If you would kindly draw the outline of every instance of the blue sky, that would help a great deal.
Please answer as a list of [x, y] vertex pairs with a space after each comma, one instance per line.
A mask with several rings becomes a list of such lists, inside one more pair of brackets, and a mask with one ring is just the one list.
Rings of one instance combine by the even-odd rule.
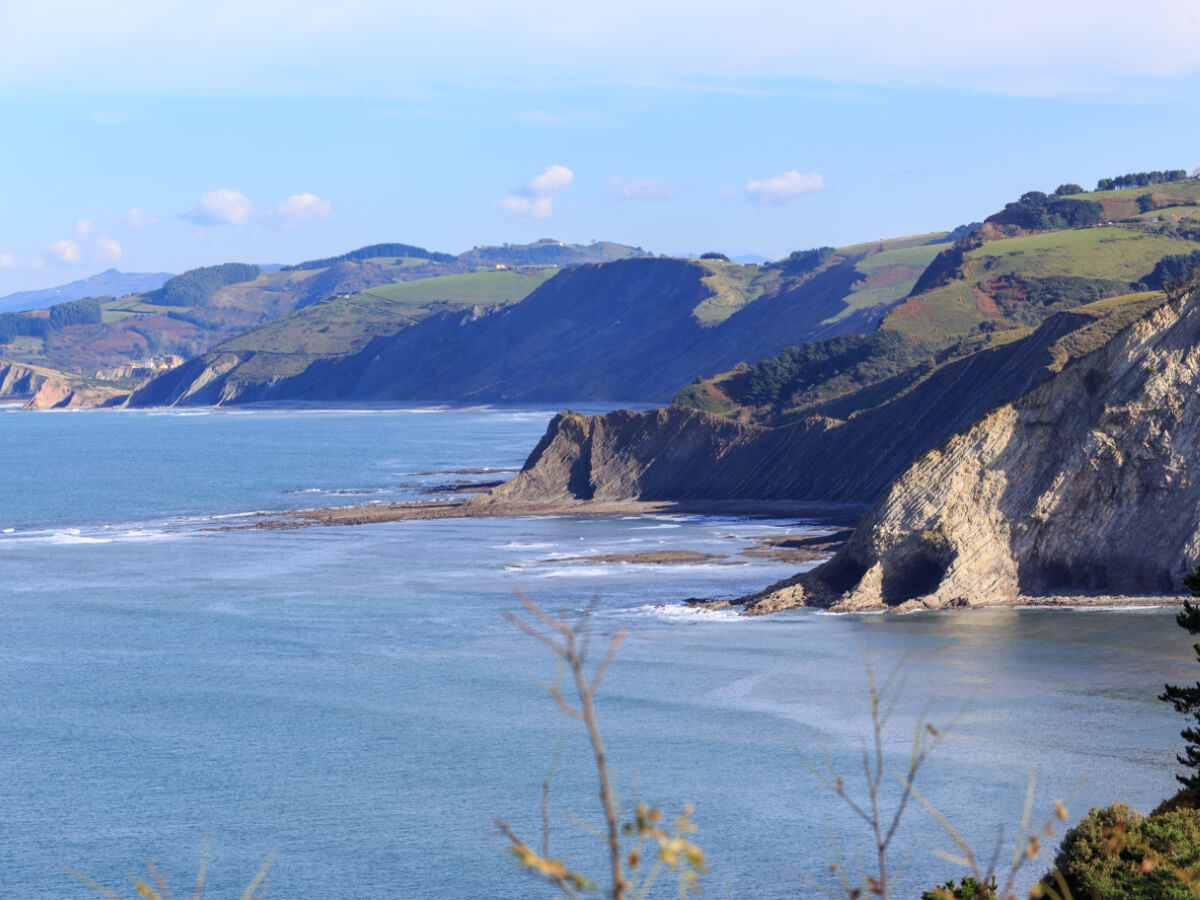
[[780, 256], [794, 249], [949, 228], [990, 213], [1026, 190], [1144, 169], [1200, 166], [1200, 6], [1171, 0], [1126, 4], [1097, 0], [1079, 11], [1023, 0], [976, 9], [948, 0], [822, 4], [769, 0], [591, 4], [442, 2], [425, 11], [369, 0], [322, 4], [219, 0], [193, 6], [126, 0], [107, 4], [0, 2], [0, 293], [66, 282], [106, 268], [174, 271], [223, 261], [292, 262], [380, 241], [405, 241], [455, 253], [479, 244], [553, 237], [572, 241], [615, 240], [670, 254], [719, 250]]

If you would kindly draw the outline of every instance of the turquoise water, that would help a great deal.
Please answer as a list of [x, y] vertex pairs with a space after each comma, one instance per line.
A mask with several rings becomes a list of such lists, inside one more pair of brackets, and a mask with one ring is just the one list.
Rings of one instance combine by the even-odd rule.
[[[541, 783], [563, 739], [552, 791], [553, 852], [600, 876], [599, 848], [570, 816], [599, 821], [586, 743], [544, 693], [556, 670], [548, 653], [501, 618], [519, 589], [549, 608], [580, 611], [600, 592], [594, 624], [602, 636], [626, 625], [632, 632], [605, 684], [598, 707], [624, 800], [646, 799], [672, 810], [691, 800], [710, 861], [709, 897], [816, 897], [832, 833], [848, 856], [869, 838], [804, 765], [827, 755], [854, 790], [867, 723], [864, 661], [882, 673], [903, 661], [903, 695], [886, 735], [890, 766], [903, 767], [916, 719], [926, 707], [935, 725], [961, 716], [919, 777], [918, 786], [984, 852], [1015, 829], [1031, 767], [1036, 767], [1039, 817], [1086, 776], [1069, 804], [1073, 815], [1118, 797], [1147, 810], [1172, 791], [1180, 721], [1155, 695], [1165, 681], [1195, 680], [1188, 641], [1168, 611], [982, 611], [895, 617], [794, 613], [754, 620], [684, 611], [676, 602], [686, 596], [736, 596], [794, 572], [794, 566], [737, 557], [755, 536], [809, 530], [815, 523], [686, 516], [453, 520], [275, 531], [219, 531], [253, 510], [419, 498], [422, 487], [468, 476], [414, 474], [521, 464], [552, 410], [480, 410], [0, 413], [6, 467], [0, 509], [0, 894], [30, 898], [95, 897], [62, 872], [70, 865], [127, 894], [127, 874], [150, 855], [185, 885], [211, 835], [210, 897], [236, 896], [269, 852], [277, 851], [270, 895], [290, 898], [551, 897], [512, 869], [491, 823], [499, 816], [538, 841]], [[928, 850], [950, 847], [927, 812], [911, 809], [897, 848], [909, 848], [901, 897], [958, 873]], [[746, 565], [652, 566], [570, 561], [564, 557], [683, 548], [723, 554]]]

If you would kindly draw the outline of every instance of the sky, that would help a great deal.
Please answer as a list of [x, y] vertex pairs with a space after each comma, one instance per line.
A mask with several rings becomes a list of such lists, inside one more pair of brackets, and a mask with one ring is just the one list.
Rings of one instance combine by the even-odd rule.
[[209, 0], [205, 4], [0, 0], [0, 294], [64, 283], [106, 269], [177, 272], [218, 262], [289, 263], [392, 240], [455, 253], [479, 245], [553, 238], [575, 242], [612, 240], [671, 255], [718, 251], [779, 257], [797, 249], [943, 230], [983, 218], [1023, 192], [1139, 170], [1200, 167], [1200, 5], [1191, 0], [1057, 4], [1031, 0], [979, 5], [950, 0], [808, 2], [804, 0], [559, 2], [442, 0], [422, 10], [383, 0]]

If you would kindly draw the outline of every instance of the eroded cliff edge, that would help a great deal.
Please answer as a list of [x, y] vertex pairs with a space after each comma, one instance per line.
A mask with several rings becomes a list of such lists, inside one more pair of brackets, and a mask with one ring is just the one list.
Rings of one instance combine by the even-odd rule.
[[1194, 292], [1164, 305], [1126, 328], [1101, 348], [1067, 365], [1060, 373], [1013, 402], [1001, 405], [974, 425], [920, 458], [891, 486], [865, 516], [845, 546], [827, 564], [744, 599], [748, 613], [817, 605], [846, 611], [876, 608], [911, 609], [1010, 603], [1020, 596], [1089, 593], [1178, 594], [1182, 577], [1200, 553], [1200, 394], [1200, 293]]
[[565, 413], [556, 417], [516, 478], [492, 492], [496, 500], [531, 502], [578, 500], [781, 500], [870, 504], [919, 456], [996, 408], [1053, 377], [1063, 363], [1061, 344], [1068, 338], [1077, 342], [1103, 323], [1084, 313], [1066, 312], [1053, 316], [1026, 338], [978, 353], [943, 367], [909, 392], [844, 420], [815, 416], [784, 427], [770, 428], [742, 424], [689, 409], [661, 409], [639, 414], [624, 410], [593, 417]]

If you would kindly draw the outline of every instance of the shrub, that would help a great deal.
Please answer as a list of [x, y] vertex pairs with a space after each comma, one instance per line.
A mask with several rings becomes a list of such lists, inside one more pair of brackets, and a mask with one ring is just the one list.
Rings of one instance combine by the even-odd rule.
[[947, 881], [944, 885], [922, 893], [921, 900], [996, 900], [998, 883], [994, 877], [987, 883], [981, 883], [971, 876], [965, 876], [959, 885], [955, 886], [953, 880]]
[[1087, 817], [1067, 832], [1053, 863], [1063, 883], [1052, 872], [1042, 879], [1038, 896], [1058, 897], [1064, 884], [1075, 900], [1195, 900], [1194, 888], [1200, 881], [1194, 868], [1200, 860], [1200, 811], [1182, 809], [1146, 818], [1120, 803], [1101, 809], [1092, 809]]

